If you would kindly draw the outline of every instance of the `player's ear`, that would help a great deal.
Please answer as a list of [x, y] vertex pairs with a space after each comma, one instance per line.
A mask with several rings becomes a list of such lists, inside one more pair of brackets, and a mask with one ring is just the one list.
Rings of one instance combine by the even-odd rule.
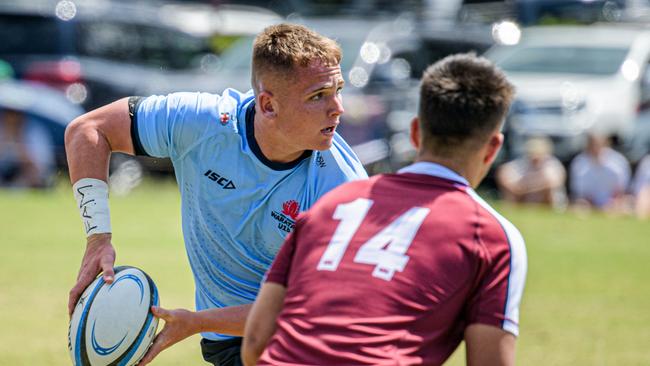
[[491, 165], [495, 159], [504, 141], [504, 136], [499, 130], [491, 135], [487, 143], [487, 147], [486, 152], [484, 158], [484, 164]]
[[261, 91], [258, 95], [258, 102], [260, 109], [261, 113], [267, 118], [275, 118], [277, 115], [277, 108], [275, 104], [275, 101], [271, 92], [267, 91]]
[[412, 121], [411, 120], [410, 133], [410, 137], [412, 145], [414, 146], [416, 150], [418, 150], [420, 145], [420, 132], [419, 121], [418, 117], [414, 117]]

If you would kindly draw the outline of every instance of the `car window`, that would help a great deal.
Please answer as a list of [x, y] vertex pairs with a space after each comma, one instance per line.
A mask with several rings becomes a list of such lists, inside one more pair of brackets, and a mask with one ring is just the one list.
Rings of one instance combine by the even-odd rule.
[[508, 49], [492, 54], [491, 57], [504, 71], [519, 72], [558, 73], [605, 75], [617, 73], [629, 50], [622, 48], [571, 47], [553, 47], [520, 47]]
[[121, 24], [109, 22], [96, 21], [92, 22], [80, 22], [78, 27], [78, 49], [80, 55], [96, 57], [123, 62], [130, 62], [152, 66], [173, 69], [182, 69], [197, 68], [200, 56], [210, 52], [208, 39], [201, 38], [170, 29], [139, 24]]
[[59, 38], [60, 34], [59, 30], [61, 25], [55, 19], [48, 17], [6, 14], [1, 14], [0, 20], [0, 54], [8, 54], [19, 55], [30, 54], [49, 55], [62, 53], [62, 43]]

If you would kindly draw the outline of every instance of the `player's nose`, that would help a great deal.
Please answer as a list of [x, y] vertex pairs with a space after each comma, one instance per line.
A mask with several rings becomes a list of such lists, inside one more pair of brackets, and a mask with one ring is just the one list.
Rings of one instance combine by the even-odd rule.
[[332, 97], [332, 102], [330, 107], [329, 114], [332, 117], [337, 117], [344, 113], [344, 109], [341, 95], [336, 95], [333, 99]]

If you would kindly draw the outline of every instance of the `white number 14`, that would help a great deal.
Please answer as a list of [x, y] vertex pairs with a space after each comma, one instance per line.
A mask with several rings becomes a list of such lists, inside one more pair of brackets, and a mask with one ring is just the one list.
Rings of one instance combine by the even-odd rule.
[[[412, 242], [423, 221], [430, 211], [428, 208], [412, 207], [365, 243], [359, 249], [354, 258], [354, 262], [364, 264], [375, 265], [373, 276], [387, 281], [391, 280], [396, 271], [403, 271], [410, 258], [405, 254]], [[338, 205], [332, 217], [337, 220], [341, 220], [326, 249], [316, 269], [332, 271], [336, 270], [352, 238], [358, 229], [373, 204], [372, 200], [360, 198], [348, 203]]]

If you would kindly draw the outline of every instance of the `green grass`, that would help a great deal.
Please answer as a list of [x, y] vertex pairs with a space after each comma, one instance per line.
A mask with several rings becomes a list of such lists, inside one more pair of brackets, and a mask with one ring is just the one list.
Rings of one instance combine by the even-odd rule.
[[[519, 228], [526, 239], [529, 259], [528, 281], [521, 309], [521, 332], [517, 345], [518, 365], [650, 365], [650, 359], [650, 238], [650, 223], [628, 218], [599, 215], [580, 217], [571, 213], [561, 214], [541, 209], [500, 206], [499, 210]], [[68, 365], [66, 304], [68, 291], [75, 279], [85, 243], [81, 225], [69, 185], [63, 184], [52, 192], [0, 191], [0, 348], [0, 365]], [[180, 201], [175, 187], [171, 182], [155, 183], [148, 182], [126, 197], [111, 197], [111, 209], [118, 264], [136, 265], [147, 271], [157, 282], [163, 307], [192, 307], [194, 290], [180, 231]], [[195, 336], [163, 352], [153, 365], [203, 365], [198, 344], [199, 337]], [[464, 365], [462, 347], [452, 358], [448, 365]]]

